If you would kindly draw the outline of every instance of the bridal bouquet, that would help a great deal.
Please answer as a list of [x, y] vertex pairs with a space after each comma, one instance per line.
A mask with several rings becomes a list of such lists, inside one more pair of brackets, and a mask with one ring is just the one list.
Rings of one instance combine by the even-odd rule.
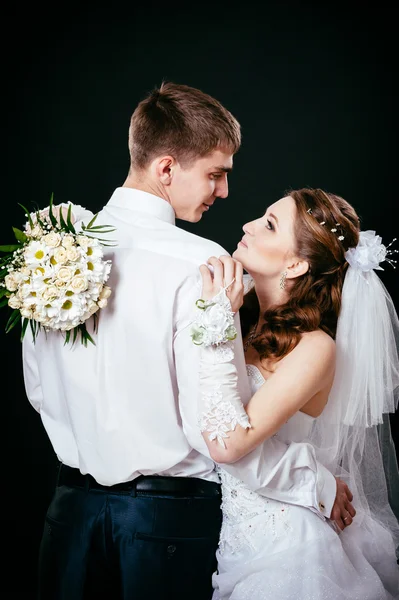
[[30, 213], [25, 207], [21, 205], [28, 219], [23, 230], [13, 227], [16, 244], [0, 246], [0, 307], [8, 306], [12, 311], [6, 325], [7, 334], [17, 323], [21, 322], [21, 342], [29, 324], [35, 341], [41, 327], [46, 331], [57, 330], [65, 334], [65, 343], [75, 342], [79, 334], [82, 343], [86, 346], [88, 342], [95, 343], [86, 326], [86, 321], [94, 315], [94, 332], [97, 325], [96, 312], [106, 306], [111, 293], [110, 287], [105, 285], [111, 269], [111, 261], [103, 259], [103, 246], [110, 245], [96, 235], [111, 232], [115, 229], [107, 225], [95, 225], [96, 214], [87, 225], [81, 222], [79, 231], [75, 230], [74, 223], [81, 220], [87, 212], [83, 207], [71, 203], [54, 205], [52, 195], [50, 205], [45, 209]]

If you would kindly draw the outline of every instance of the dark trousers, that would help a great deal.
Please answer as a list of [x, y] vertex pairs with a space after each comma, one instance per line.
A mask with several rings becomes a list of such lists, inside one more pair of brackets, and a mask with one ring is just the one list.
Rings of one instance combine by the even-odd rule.
[[[135, 485], [121, 484], [107, 488], [99, 485], [89, 476], [82, 476], [77, 470], [62, 466], [53, 498], [46, 515], [39, 560], [39, 600], [210, 600], [212, 596], [212, 574], [216, 568], [216, 552], [221, 524], [220, 485], [187, 478], [140, 478], [145, 491], [137, 489]], [[169, 491], [169, 481], [182, 483], [182, 489]], [[186, 480], [191, 484], [187, 489], [183, 488]]]

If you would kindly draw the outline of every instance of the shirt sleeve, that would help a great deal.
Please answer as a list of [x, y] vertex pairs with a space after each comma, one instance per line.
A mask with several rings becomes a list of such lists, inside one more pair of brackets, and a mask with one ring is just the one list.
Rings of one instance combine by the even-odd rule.
[[37, 360], [36, 358], [34, 340], [28, 328], [22, 342], [22, 354], [23, 374], [26, 394], [29, 401], [35, 410], [40, 413], [43, 400], [43, 397]]
[[[216, 352], [211, 348], [205, 348], [195, 345], [190, 336], [190, 330], [195, 318], [195, 301], [200, 297], [201, 287], [198, 280], [192, 279], [184, 291], [186, 317], [178, 320], [174, 349], [180, 411], [182, 416], [184, 431], [191, 445], [200, 452], [210, 455], [200, 431], [204, 426], [204, 415], [210, 407], [209, 401], [218, 397], [223, 404], [224, 416], [227, 420], [225, 431], [238, 424], [245, 426], [245, 408], [238, 391], [238, 380], [235, 352]], [[225, 464], [221, 466], [232, 475], [241, 480], [251, 489], [261, 495], [281, 501], [306, 507], [315, 512], [323, 519], [330, 516], [336, 493], [336, 481], [333, 475], [316, 460], [314, 448], [310, 444], [293, 442], [288, 445], [273, 437], [264, 442], [249, 454], [232, 464]], [[220, 414], [212, 421], [221, 425]], [[240, 343], [241, 338], [237, 339], [234, 344]], [[224, 354], [224, 362], [219, 359]]]

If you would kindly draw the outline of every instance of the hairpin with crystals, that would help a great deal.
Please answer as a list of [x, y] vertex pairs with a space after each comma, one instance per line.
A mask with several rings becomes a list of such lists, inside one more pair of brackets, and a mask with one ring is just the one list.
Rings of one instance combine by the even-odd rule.
[[[338, 223], [335, 224], [335, 225], [330, 231], [335, 234], [337, 233], [338, 229], [337, 230], [338, 227], [342, 229], [342, 226]], [[337, 236], [338, 241], [342, 241], [346, 238], [341, 234]], [[310, 207], [307, 211], [308, 214], [313, 215], [312, 210]], [[322, 226], [323, 226], [327, 223], [324, 221], [320, 222], [317, 222]]]

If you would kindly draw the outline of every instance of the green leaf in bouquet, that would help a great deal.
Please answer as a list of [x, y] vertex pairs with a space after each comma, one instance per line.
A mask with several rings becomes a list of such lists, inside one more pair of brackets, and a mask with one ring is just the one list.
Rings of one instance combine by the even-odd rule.
[[72, 223], [72, 204], [69, 204], [69, 206], [67, 216], [67, 222], [69, 229], [71, 233], [76, 234], [76, 231]]
[[99, 314], [95, 313], [93, 315], [93, 330], [96, 334], [97, 333], [98, 327], [98, 315]]
[[69, 330], [68, 329], [65, 333], [65, 339], [64, 346], [68, 344], [70, 340], [71, 331]]
[[28, 239], [25, 233], [19, 229], [15, 227], [12, 227], [15, 237], [20, 244], [24, 244], [27, 240]]
[[93, 344], [94, 345], [96, 345], [94, 340], [87, 330], [87, 329], [84, 323], [82, 326], [82, 339], [83, 343], [87, 348], [87, 343], [89, 342]]
[[30, 326], [33, 339], [34, 343], [36, 340], [36, 338], [40, 330], [40, 323], [39, 323], [33, 319], [29, 319], [29, 324]]
[[49, 216], [51, 223], [53, 226], [53, 227], [57, 229], [58, 227], [58, 223], [56, 218], [53, 212], [53, 206], [54, 194], [52, 193], [50, 198], [49, 209]]
[[33, 221], [30, 214], [30, 210], [29, 212], [22, 204], [18, 203], [20, 207], [24, 210], [26, 215], [28, 219], [29, 224], [31, 228], [32, 230], [34, 226]]
[[9, 294], [11, 292], [7, 292], [9, 291], [4, 287], [1, 287], [0, 290], [0, 298], [1, 298], [5, 295]]
[[85, 230], [90, 229], [92, 227], [98, 216], [98, 213], [96, 213], [93, 217], [92, 219], [86, 227], [83, 223], [82, 225], [82, 228]]
[[0, 272], [0, 279], [3, 279], [8, 273], [8, 269], [2, 269]]
[[2, 308], [4, 306], [8, 305], [8, 299], [7, 297], [0, 300], [0, 308]]
[[15, 245], [1, 245], [0, 248], [0, 252], [7, 253], [12, 253], [16, 250], [20, 248], [20, 245], [19, 245], [13, 244]]
[[93, 226], [89, 228], [90, 227], [86, 227], [86, 230], [90, 230], [90, 231], [94, 232], [97, 230], [101, 230], [106, 229], [108, 228], [107, 232], [111, 232], [116, 230], [116, 228], [111, 225], [107, 225], [105, 224], [103, 225]]
[[29, 323], [30, 319], [26, 318], [23, 318], [22, 323], [21, 333], [20, 340], [22, 342], [26, 332], [27, 327]]
[[38, 208], [35, 213], [37, 222], [44, 231], [46, 227], [44, 222], [41, 218], [40, 215], [40, 211]]
[[91, 236], [86, 234], [86, 236], [92, 239], [96, 239], [101, 242], [116, 242], [116, 240], [109, 240], [106, 238], [100, 238], [96, 236]]
[[9, 319], [8, 320], [5, 329], [7, 334], [21, 319], [21, 314], [19, 310], [18, 309], [14, 309], [11, 314]]
[[66, 223], [64, 218], [63, 215], [62, 206], [60, 206], [60, 208], [59, 215], [61, 228], [65, 231], [70, 232], [68, 224]]

